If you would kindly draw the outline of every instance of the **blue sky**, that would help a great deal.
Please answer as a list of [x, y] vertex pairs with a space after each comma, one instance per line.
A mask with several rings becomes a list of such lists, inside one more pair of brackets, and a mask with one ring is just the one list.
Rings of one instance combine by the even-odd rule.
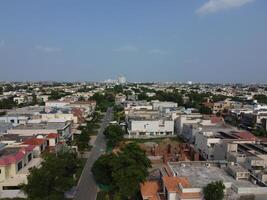
[[0, 5], [0, 80], [36, 80], [87, 81], [102, 80], [116, 77], [121, 74], [125, 75], [130, 81], [185, 81], [190, 80], [198, 82], [267, 82], [267, 0], [261, 0], [41, 0], [1, 0]]

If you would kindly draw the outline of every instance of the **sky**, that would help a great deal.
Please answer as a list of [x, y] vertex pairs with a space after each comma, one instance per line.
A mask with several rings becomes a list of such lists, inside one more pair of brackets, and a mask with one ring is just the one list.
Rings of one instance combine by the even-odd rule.
[[0, 0], [0, 80], [21, 81], [99, 81], [124, 75], [130, 81], [182, 81], [232, 83], [267, 83], [267, 0], [261, 0], [22, 0]]

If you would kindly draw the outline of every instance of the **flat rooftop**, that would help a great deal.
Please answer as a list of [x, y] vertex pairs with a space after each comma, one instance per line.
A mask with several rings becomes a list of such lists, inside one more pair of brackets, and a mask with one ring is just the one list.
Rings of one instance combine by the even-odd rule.
[[5, 134], [1, 136], [0, 137], [0, 141], [12, 141], [21, 142], [27, 139], [32, 138], [32, 136], [22, 136], [18, 134]]
[[19, 130], [23, 129], [23, 130], [40, 129], [63, 129], [66, 125], [66, 123], [62, 122], [49, 122], [51, 123], [47, 122], [49, 123], [30, 123], [23, 125], [25, 124], [21, 124], [13, 128], [15, 130]]
[[19, 152], [20, 148], [21, 147], [7, 147], [1, 150], [0, 151], [0, 157], [5, 156], [13, 156], [17, 154]]
[[[230, 182], [237, 186], [238, 187], [257, 187], [257, 186], [246, 180], [236, 180], [226, 172], [226, 167], [219, 168], [216, 164], [211, 164], [209, 168], [205, 166], [205, 162], [200, 162], [195, 161], [191, 162], [177, 162], [169, 163], [169, 165], [174, 173], [178, 176], [187, 177], [192, 187], [199, 188], [205, 187], [208, 184], [213, 181], [218, 181], [220, 180], [224, 182]], [[186, 166], [181, 166], [181, 164], [183, 164]]]
[[32, 115], [36, 113], [38, 113], [44, 110], [44, 106], [28, 106], [26, 107], [25, 107], [13, 109], [9, 111], [8, 112], [9, 115]]

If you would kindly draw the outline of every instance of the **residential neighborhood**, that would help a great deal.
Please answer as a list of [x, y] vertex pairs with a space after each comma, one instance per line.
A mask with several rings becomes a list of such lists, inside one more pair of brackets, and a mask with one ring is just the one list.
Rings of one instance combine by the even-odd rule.
[[0, 200], [267, 200], [267, 55], [267, 0], [262, 0], [114, 0], [87, 0], [83, 1], [71, 0], [0, 0]]

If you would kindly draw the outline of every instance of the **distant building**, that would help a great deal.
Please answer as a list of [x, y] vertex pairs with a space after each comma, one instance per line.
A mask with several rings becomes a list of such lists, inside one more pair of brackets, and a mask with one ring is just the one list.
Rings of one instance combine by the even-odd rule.
[[118, 83], [121, 84], [126, 84], [126, 78], [123, 76], [119, 76], [118, 79]]

